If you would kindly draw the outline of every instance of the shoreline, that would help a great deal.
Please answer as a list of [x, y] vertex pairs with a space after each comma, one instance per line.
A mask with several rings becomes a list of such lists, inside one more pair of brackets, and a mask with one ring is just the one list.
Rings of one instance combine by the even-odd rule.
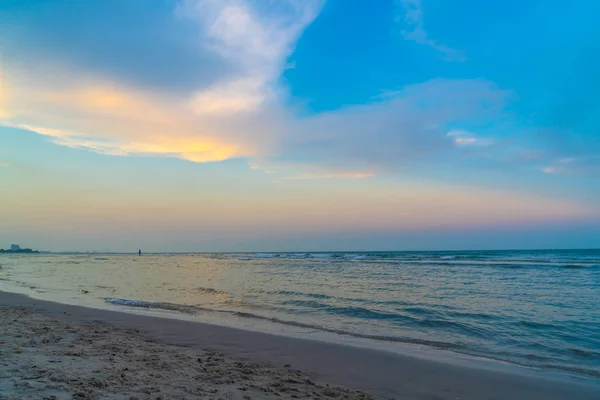
[[517, 366], [497, 369], [478, 368], [476, 364], [464, 365], [371, 349], [252, 331], [198, 322], [70, 305], [35, 299], [24, 295], [0, 291], [0, 306], [12, 308], [21, 307], [47, 318], [55, 318], [72, 324], [103, 323], [116, 328], [146, 332], [138, 335], [140, 339], [150, 339], [174, 348], [218, 351], [230, 358], [255, 363], [272, 365], [283, 371], [288, 366], [314, 377], [319, 381], [363, 391], [388, 398], [411, 399], [425, 399], [430, 398], [471, 400], [491, 398], [534, 399], [566, 399], [583, 400], [600, 398], [600, 383], [592, 379], [563, 380], [550, 374], [544, 376]]
[[105, 311], [163, 319], [184, 321], [269, 335], [345, 346], [390, 353], [438, 362], [477, 369], [484, 369], [521, 375], [528, 375], [547, 379], [585, 382], [600, 383], [596, 375], [555, 368], [551, 366], [544, 368], [504, 360], [483, 355], [476, 355], [453, 348], [426, 342], [396, 340], [392, 341], [382, 340], [367, 336], [355, 335], [305, 326], [301, 323], [286, 323], [266, 317], [250, 318], [244, 313], [198, 307], [204, 313], [194, 314], [172, 308], [148, 307], [134, 305], [139, 303], [156, 304], [164, 304], [184, 308], [193, 308], [197, 307], [166, 303], [157, 303], [135, 300], [124, 300], [135, 304], [130, 305], [119, 302], [104, 301], [100, 303], [86, 299], [86, 296], [69, 299], [65, 297], [45, 296], [33, 288], [24, 286], [14, 286], [4, 287], [0, 279], [0, 293], [18, 294], [38, 301]]

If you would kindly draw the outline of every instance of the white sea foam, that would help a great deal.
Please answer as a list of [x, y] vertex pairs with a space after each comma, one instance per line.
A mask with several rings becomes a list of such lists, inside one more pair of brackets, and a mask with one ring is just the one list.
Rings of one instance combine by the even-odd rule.
[[117, 305], [121, 305], [139, 307], [148, 307], [148, 308], [152, 307], [153, 303], [144, 301], [126, 299], [114, 298], [107, 298], [104, 300], [108, 303]]
[[343, 258], [354, 260], [363, 260], [368, 259], [368, 256], [363, 255], [351, 254], [347, 254], [343, 256], [345, 257]]

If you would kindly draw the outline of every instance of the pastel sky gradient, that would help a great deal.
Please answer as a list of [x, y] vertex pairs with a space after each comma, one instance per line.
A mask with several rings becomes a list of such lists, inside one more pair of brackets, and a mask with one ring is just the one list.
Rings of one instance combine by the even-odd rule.
[[501, 2], [433, 0], [152, 0], [3, 0], [0, 4], [0, 248], [15, 243], [48, 250], [247, 251], [576, 248], [600, 247], [600, 27], [600, 1], [506, 0]]

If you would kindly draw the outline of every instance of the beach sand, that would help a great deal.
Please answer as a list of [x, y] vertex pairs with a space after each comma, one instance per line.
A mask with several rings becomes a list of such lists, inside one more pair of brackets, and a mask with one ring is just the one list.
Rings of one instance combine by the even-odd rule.
[[587, 382], [547, 379], [533, 375], [504, 372], [456, 365], [366, 349], [245, 331], [220, 326], [72, 306], [37, 300], [21, 295], [0, 292], [0, 399], [290, 399], [294, 398], [345, 399], [387, 398], [443, 400], [508, 399], [581, 400], [600, 399], [600, 388]]
[[23, 308], [0, 307], [3, 322], [0, 332], [1, 357], [0, 364], [0, 398], [15, 399], [72, 399], [176, 399], [199, 398], [230, 399], [259, 399], [328, 398], [365, 399], [373, 397], [359, 392], [315, 382], [306, 375], [288, 368], [276, 368], [268, 365], [236, 360], [214, 351], [193, 349], [159, 343], [142, 337], [137, 330], [126, 330], [99, 323], [72, 323], [39, 314]]

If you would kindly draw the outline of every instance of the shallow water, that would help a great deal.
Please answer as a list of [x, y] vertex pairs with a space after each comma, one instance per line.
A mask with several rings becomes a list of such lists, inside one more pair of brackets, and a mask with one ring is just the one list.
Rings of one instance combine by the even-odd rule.
[[200, 316], [207, 313], [217, 313], [225, 318], [229, 315], [334, 333], [387, 343], [398, 342], [417, 343], [458, 352], [542, 368], [561, 370], [583, 375], [600, 377], [600, 250], [564, 251], [429, 252], [345, 253], [280, 253], [137, 255], [94, 254], [86, 255], [0, 255], [0, 277], [3, 288], [17, 287], [35, 292], [38, 297], [102, 306], [106, 303], [163, 310]]

